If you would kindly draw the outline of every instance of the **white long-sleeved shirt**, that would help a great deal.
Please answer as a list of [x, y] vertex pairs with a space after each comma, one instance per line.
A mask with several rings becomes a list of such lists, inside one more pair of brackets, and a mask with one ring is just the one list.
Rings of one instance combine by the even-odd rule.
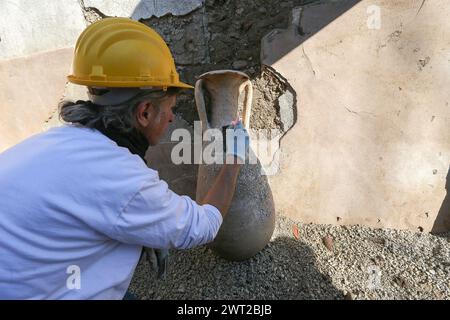
[[189, 248], [212, 241], [216, 235], [222, 222], [222, 216], [216, 208], [210, 205], [201, 206], [187, 196], [180, 196], [169, 190], [168, 185], [160, 179], [157, 172], [147, 167], [143, 161], [96, 130], [69, 125], [65, 125], [34, 136], [0, 154], [0, 299], [121, 299], [127, 290], [143, 246], [155, 248]]

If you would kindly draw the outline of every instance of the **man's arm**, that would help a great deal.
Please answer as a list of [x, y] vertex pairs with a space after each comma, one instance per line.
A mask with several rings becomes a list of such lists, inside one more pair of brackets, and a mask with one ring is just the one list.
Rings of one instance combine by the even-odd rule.
[[231, 124], [227, 130], [226, 135], [226, 144], [227, 148], [226, 157], [226, 163], [221, 170], [212, 187], [203, 200], [201, 204], [209, 204], [217, 208], [224, 218], [227, 213], [234, 195], [238, 176], [241, 165], [240, 163], [245, 163], [249, 149], [249, 136], [247, 131], [239, 120]]
[[224, 218], [227, 213], [234, 195], [237, 181], [238, 174], [240, 170], [241, 164], [225, 164], [221, 170], [212, 187], [207, 194], [200, 204], [209, 204], [215, 207], [219, 210]]
[[[227, 135], [227, 141], [226, 164], [222, 167], [216, 180], [201, 204], [208, 204], [212, 207], [199, 205], [189, 197], [177, 195], [169, 189], [167, 183], [159, 179], [157, 174], [148, 178], [146, 182], [117, 217], [109, 231], [110, 237], [125, 243], [141, 245], [154, 248], [169, 248], [188, 249], [212, 241], [217, 234], [221, 223], [229, 208], [234, 194], [238, 176], [241, 167], [240, 163], [244, 163], [249, 149], [249, 135], [238, 122], [231, 127], [233, 135]], [[218, 209], [223, 217], [218, 217]], [[237, 140], [236, 145], [233, 140]]]

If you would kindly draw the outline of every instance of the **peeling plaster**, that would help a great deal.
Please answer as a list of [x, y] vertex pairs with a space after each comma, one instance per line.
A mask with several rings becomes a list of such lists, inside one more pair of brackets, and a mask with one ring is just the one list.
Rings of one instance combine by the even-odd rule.
[[188, 14], [197, 9], [201, 8], [204, 4], [204, 0], [186, 0], [182, 1], [168, 0], [130, 0], [122, 2], [116, 1], [92, 0], [84, 0], [84, 5], [98, 11], [105, 15], [110, 16], [130, 17], [135, 20], [146, 19], [150, 18], [154, 16], [159, 18], [168, 14], [171, 14], [175, 16], [180, 16]]
[[86, 24], [90, 24], [95, 22], [101, 19], [108, 17], [107, 15], [106, 15], [98, 9], [94, 7], [86, 7], [84, 1], [85, 0], [78, 0], [80, 6], [84, 15]]

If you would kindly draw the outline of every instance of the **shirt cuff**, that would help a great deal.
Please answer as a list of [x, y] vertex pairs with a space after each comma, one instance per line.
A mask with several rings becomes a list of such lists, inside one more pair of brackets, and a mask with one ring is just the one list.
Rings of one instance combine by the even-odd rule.
[[209, 204], [206, 204], [202, 206], [210, 212], [213, 212], [216, 216], [217, 219], [219, 223], [219, 227], [222, 224], [223, 220], [222, 214], [220, 212], [217, 208]]

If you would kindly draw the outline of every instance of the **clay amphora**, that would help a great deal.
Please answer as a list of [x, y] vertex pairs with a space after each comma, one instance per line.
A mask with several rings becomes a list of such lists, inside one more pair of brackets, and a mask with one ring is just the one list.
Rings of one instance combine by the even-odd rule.
[[[261, 166], [259, 162], [255, 164], [243, 164], [240, 172], [234, 197], [228, 213], [225, 218], [216, 238], [209, 246], [216, 253], [227, 260], [240, 261], [250, 258], [263, 249], [270, 240], [274, 230], [275, 220], [275, 211], [272, 194], [265, 176], [261, 174]], [[229, 124], [238, 117], [239, 101], [243, 100], [242, 120], [245, 127], [249, 129], [252, 99], [252, 85], [247, 75], [241, 72], [229, 70], [220, 70], [206, 73], [200, 76], [195, 88], [195, 95], [197, 108], [204, 132], [207, 128], [215, 128], [220, 129]], [[222, 166], [221, 164], [200, 164], [198, 174], [196, 197], [197, 201], [201, 201], [212, 186]], [[205, 105], [205, 95], [209, 96], [210, 105]]]

